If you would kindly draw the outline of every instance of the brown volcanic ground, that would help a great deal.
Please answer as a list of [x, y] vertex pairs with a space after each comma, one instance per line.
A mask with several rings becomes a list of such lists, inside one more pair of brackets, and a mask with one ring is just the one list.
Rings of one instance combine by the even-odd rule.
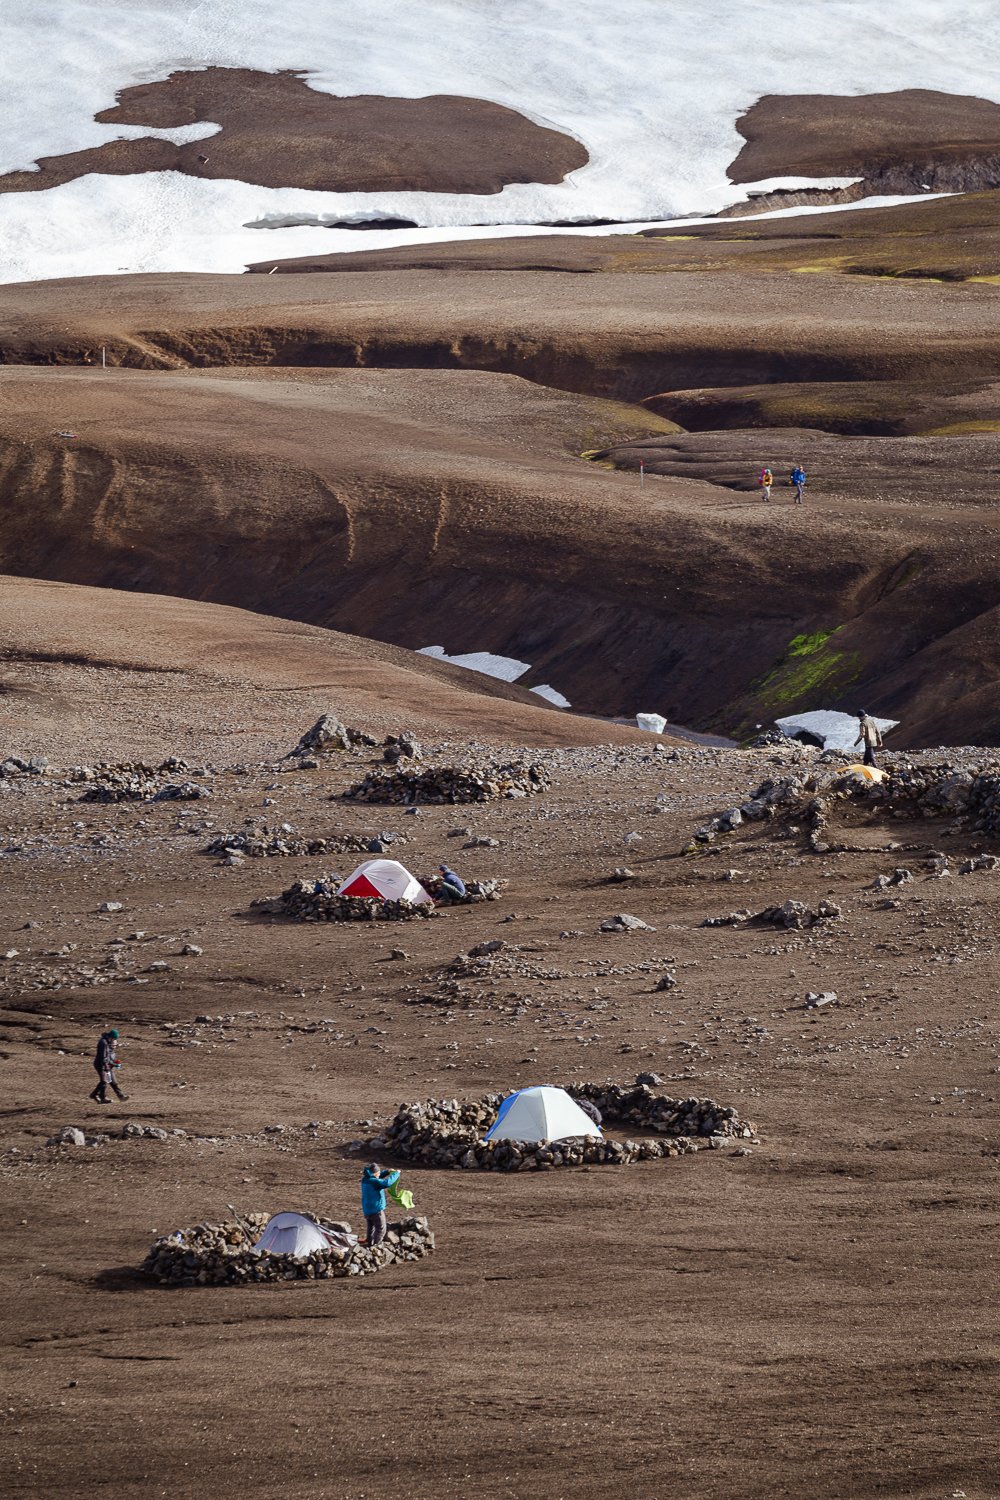
[[[914, 202], [890, 208], [811, 214], [798, 217], [698, 223], [629, 235], [582, 237], [552, 235], [452, 242], [296, 258], [283, 261], [265, 259], [250, 266], [252, 272], [302, 273], [328, 271], [444, 269], [448, 270], [652, 273], [684, 270], [754, 272], [777, 270], [963, 281], [1000, 274], [999, 192], [987, 191]], [[746, 293], [753, 303], [762, 291], [751, 286]]]
[[974, 96], [957, 96], [931, 90], [914, 89], [858, 96], [820, 95], [763, 95], [736, 123], [747, 143], [727, 171], [731, 181], [744, 184], [778, 176], [858, 176], [865, 179], [864, 192], [910, 192], [925, 186], [933, 190], [964, 191], [996, 185], [1000, 166], [1000, 105]]
[[[853, 708], [861, 696], [904, 723], [902, 743], [989, 741], [997, 732], [998, 543], [992, 484], [1000, 459], [996, 434], [930, 439], [845, 438], [791, 429], [690, 435], [655, 431], [659, 418], [483, 372], [314, 370], [132, 372], [6, 369], [0, 379], [0, 476], [6, 515], [0, 558], [5, 572], [211, 599], [418, 647], [497, 651], [533, 663], [532, 683], [548, 681], [581, 709], [610, 715], [656, 710], [672, 721], [726, 733], [822, 701]], [[764, 507], [747, 490], [762, 462], [788, 467], [802, 460], [813, 475], [808, 508]], [[808, 673], [787, 655], [794, 637], [836, 633]], [[586, 448], [627, 469], [644, 457], [651, 469], [646, 484], [578, 458]]]
[[30, 757], [41, 748], [58, 763], [108, 761], [136, 756], [162, 760], [175, 754], [227, 761], [272, 760], [285, 754], [320, 713], [332, 712], [344, 722], [379, 737], [406, 727], [423, 736], [498, 744], [557, 745], [644, 742], [643, 732], [551, 709], [526, 689], [388, 645], [246, 611], [147, 593], [122, 592], [0, 576], [0, 731], [3, 753]]
[[[626, 1487], [693, 1500], [927, 1500], [1000, 1494], [1000, 1452], [984, 1418], [1000, 1365], [995, 1299], [998, 874], [929, 879], [935, 850], [957, 860], [988, 845], [951, 823], [843, 816], [844, 853], [811, 855], [796, 829], [769, 822], [682, 857], [694, 828], [796, 765], [827, 774], [812, 753], [594, 747], [620, 734], [393, 649], [208, 604], [45, 585], [39, 576], [184, 595], [422, 644], [517, 654], [574, 700], [723, 725], [838, 701], [904, 719], [895, 744], [998, 737], [997, 435], [865, 435], [784, 424], [683, 433], [640, 400], [788, 422], [860, 406], [901, 426], [909, 389], [922, 427], [990, 420], [1000, 349], [993, 289], [700, 265], [659, 276], [677, 247], [618, 241], [636, 260], [595, 277], [593, 248], [553, 270], [476, 263], [273, 278], [145, 277], [8, 289], [0, 319], [0, 566], [36, 578], [3, 583], [0, 715], [11, 748], [74, 758], [111, 742], [213, 760], [212, 799], [195, 805], [83, 806], [58, 777], [0, 782], [1, 1065], [8, 1073], [0, 1183], [9, 1243], [0, 1271], [7, 1312], [5, 1482], [15, 1500], [88, 1493], [110, 1474], [120, 1495], [245, 1496], [249, 1483], [302, 1500], [353, 1500], [402, 1487], [417, 1500], [563, 1495], [599, 1500]], [[311, 1208], [357, 1219], [358, 1157], [344, 1151], [407, 1099], [462, 1096], [533, 1082], [630, 1077], [652, 1066], [671, 1092], [719, 1097], [759, 1125], [760, 1144], [634, 1168], [515, 1176], [407, 1173], [440, 1238], [435, 1258], [354, 1284], [171, 1293], [145, 1286], [133, 1272], [153, 1234], [243, 1208]], [[284, 926], [250, 905], [321, 867], [299, 858], [223, 867], [199, 850], [254, 817], [307, 836], [405, 831], [405, 862], [421, 873], [447, 856], [466, 874], [509, 879], [503, 900], [401, 928]], [[286, 775], [224, 767], [288, 746], [321, 708], [382, 727], [408, 720], [428, 739], [551, 744], [552, 789], [537, 799], [471, 808], [366, 808], [331, 800], [368, 767], [362, 754]], [[843, 920], [806, 932], [702, 927], [704, 918], [793, 898], [840, 903]], [[129, 1103], [100, 1113], [86, 1102], [95, 1035], [109, 1023], [122, 1030]], [[438, 992], [441, 965], [493, 937], [517, 948], [492, 984]], [[44, 1145], [62, 1123], [118, 1129], [130, 1117], [189, 1134], [76, 1149]], [[809, 505], [764, 507], [747, 488], [762, 462], [810, 469]], [[657, 929], [625, 938], [599, 934], [601, 919], [625, 909]], [[41, 368], [96, 361], [101, 343], [132, 370]], [[905, 865], [916, 877], [887, 895], [872, 880]], [[812, 990], [836, 990], [837, 1004], [808, 1011]]]
[[[7, 287], [0, 315], [0, 362], [13, 363], [93, 364], [106, 344], [110, 362], [144, 368], [245, 364], [485, 368], [525, 375], [544, 384], [630, 401], [667, 389], [779, 379], [961, 379], [996, 375], [1000, 359], [1000, 301], [990, 285], [875, 284], [863, 277], [780, 275], [749, 279], [734, 271], [641, 275], [629, 266], [592, 278], [547, 271], [489, 275], [463, 269], [369, 270], [341, 275], [268, 276], [144, 275], [23, 284]], [[635, 240], [636, 254], [657, 253]]]
[[156, 138], [125, 139], [39, 161], [37, 170], [0, 175], [0, 193], [44, 190], [90, 173], [118, 175], [171, 170], [198, 177], [232, 179], [265, 186], [328, 191], [421, 191], [491, 194], [514, 182], [557, 182], [588, 162], [588, 153], [578, 141], [490, 101], [448, 96], [409, 99], [368, 96], [337, 97], [311, 88], [300, 73], [213, 68], [173, 72], [168, 78], [120, 90], [116, 105], [95, 117], [101, 122], [168, 128], [212, 121], [222, 127], [215, 135], [180, 147]]
[[[118, 1495], [243, 1496], [249, 1483], [301, 1500], [354, 1500], [401, 1484], [417, 1500], [554, 1493], [601, 1500], [624, 1485], [688, 1497], [936, 1500], [955, 1493], [988, 1500], [1000, 1490], [1000, 1456], [986, 1421], [1000, 1361], [995, 1301], [998, 875], [923, 880], [932, 848], [958, 859], [978, 845], [945, 824], [863, 821], [849, 833], [855, 854], [813, 857], [779, 823], [756, 828], [695, 859], [676, 857], [695, 826], [789, 764], [767, 754], [682, 751], [674, 763], [640, 750], [557, 754], [552, 791], [528, 803], [425, 810], [419, 819], [328, 801], [365, 767], [359, 759], [289, 776], [216, 774], [213, 801], [190, 806], [84, 806], [57, 780], [9, 783], [0, 804], [4, 992], [0, 1060], [6, 1081], [0, 1187], [5, 1223], [5, 1492], [15, 1500], [88, 1494], [111, 1473]], [[503, 1177], [408, 1170], [405, 1177], [439, 1236], [436, 1256], [365, 1281], [240, 1290], [159, 1291], [133, 1274], [153, 1235], [243, 1209], [310, 1208], [358, 1221], [359, 1159], [343, 1150], [407, 1099], [464, 1097], [528, 1082], [630, 1077], [652, 1066], [675, 1094], [718, 1097], [758, 1124], [760, 1144], [637, 1167]], [[467, 873], [508, 877], [505, 899], [402, 928], [285, 926], [252, 919], [249, 903], [317, 870], [316, 860], [259, 860], [228, 870], [198, 850], [253, 815], [313, 836], [400, 828], [407, 862], [420, 871], [447, 854]], [[468, 1006], [411, 1003], [459, 951], [496, 937], [516, 946], [514, 974], [482, 989], [466, 984]], [[701, 928], [704, 917], [784, 899], [833, 896], [844, 920], [807, 933]], [[94, 1038], [109, 1023], [120, 1027], [129, 1103], [102, 1111], [87, 1102]], [[43, 1144], [64, 1123], [117, 1131], [129, 1119], [187, 1131], [186, 1139], [119, 1141], [77, 1150]], [[627, 938], [598, 934], [601, 918], [624, 907], [658, 929]], [[870, 881], [904, 862], [918, 874], [888, 905]], [[446, 834], [458, 824], [499, 839], [500, 848], [467, 852]], [[624, 893], [605, 879], [626, 857], [638, 877]], [[808, 1012], [803, 996], [834, 988], [837, 1005]], [[653, 993], [667, 966], [679, 977], [672, 993]], [[214, 718], [210, 683], [201, 722]]]

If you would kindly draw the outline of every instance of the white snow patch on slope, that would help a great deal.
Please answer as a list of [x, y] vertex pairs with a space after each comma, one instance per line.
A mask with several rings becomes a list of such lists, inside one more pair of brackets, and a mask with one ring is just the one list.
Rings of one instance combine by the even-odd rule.
[[419, 649], [418, 653], [430, 656], [447, 663], [476, 671], [503, 681], [515, 682], [531, 669], [531, 664], [507, 657], [486, 652], [479, 652], [448, 656], [440, 645]]
[[534, 687], [529, 690], [560, 708], [567, 708], [571, 707], [570, 701], [565, 696], [547, 684]]
[[[419, 648], [418, 653], [504, 681], [514, 683], [531, 670], [531, 664], [522, 662], [517, 659], [486, 652], [478, 652], [447, 656], [442, 646], [430, 646], [425, 648]], [[559, 708], [568, 708], [572, 705], [566, 697], [546, 683], [530, 690]]]
[[[241, 217], [260, 213], [260, 196], [270, 191], [238, 183], [225, 183], [226, 195], [216, 193], [217, 184], [163, 171], [126, 178], [89, 176], [43, 192], [0, 195], [0, 282], [14, 283], [60, 277], [111, 275], [117, 273], [189, 272], [241, 274], [248, 264], [317, 255], [455, 241], [547, 235], [558, 236], [599, 236], [634, 233], [647, 229], [675, 229], [682, 234], [691, 224], [715, 222], [707, 218], [638, 221], [610, 226], [551, 227], [526, 223], [363, 231], [317, 227], [315, 223], [270, 229], [266, 234], [244, 226]], [[788, 217], [799, 214], [879, 208], [914, 201], [908, 197], [879, 197], [834, 207], [783, 209], [753, 216], [757, 219]], [[330, 197], [285, 189], [284, 197]]]
[[[64, 188], [0, 197], [0, 279], [111, 272], [121, 267], [233, 270], [262, 255], [245, 246], [245, 222], [307, 211], [332, 218], [389, 213], [438, 227], [606, 218], [629, 223], [714, 211], [747, 193], [727, 182], [726, 169], [742, 145], [734, 120], [764, 93], [864, 94], [918, 87], [1000, 101], [1000, 38], [994, 1], [867, 0], [699, 0], [502, 0], [364, 0], [119, 0], [37, 0], [0, 9], [0, 53], [5, 76], [0, 113], [0, 171], [31, 168], [38, 158], [75, 151], [144, 130], [94, 122], [121, 88], [166, 77], [172, 70], [212, 66], [307, 70], [310, 85], [328, 93], [413, 97], [443, 92], [495, 100], [584, 141], [592, 161], [561, 185], [518, 184], [492, 196], [395, 193], [315, 194], [177, 177], [178, 186], [137, 178], [90, 177], [77, 197]], [[266, 255], [315, 253], [314, 235], [267, 246]], [[87, 225], [74, 224], [74, 211], [87, 202]], [[71, 247], [53, 250], [68, 233]]]

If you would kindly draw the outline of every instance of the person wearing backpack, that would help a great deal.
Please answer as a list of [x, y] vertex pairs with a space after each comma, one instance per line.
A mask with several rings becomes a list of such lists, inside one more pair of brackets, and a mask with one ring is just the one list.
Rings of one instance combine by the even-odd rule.
[[772, 487], [774, 482], [772, 470], [766, 466], [761, 472], [758, 479], [758, 485], [761, 491], [763, 499], [766, 503], [770, 501]]
[[803, 502], [804, 490], [806, 483], [806, 475], [804, 470], [801, 465], [797, 464], [792, 470], [790, 476], [790, 481], [796, 492], [795, 503], [801, 505]]
[[94, 1060], [94, 1066], [98, 1076], [98, 1082], [89, 1097], [99, 1103], [106, 1104], [111, 1102], [107, 1095], [107, 1087], [111, 1088], [120, 1100], [126, 1100], [128, 1096], [121, 1090], [115, 1076], [115, 1069], [121, 1065], [117, 1056], [118, 1030], [113, 1028], [103, 1032], [99, 1039]]
[[869, 766], [877, 766], [875, 751], [882, 746], [883, 742], [881, 733], [875, 720], [865, 711], [858, 711], [859, 727], [858, 736], [854, 743], [855, 747], [864, 744], [864, 765]]

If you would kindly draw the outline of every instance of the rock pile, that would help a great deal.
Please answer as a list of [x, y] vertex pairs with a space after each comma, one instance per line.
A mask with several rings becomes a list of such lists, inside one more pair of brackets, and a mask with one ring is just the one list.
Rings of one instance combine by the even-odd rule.
[[423, 770], [407, 769], [392, 772], [372, 771], [361, 782], [341, 793], [344, 799], [370, 803], [441, 804], [474, 803], [533, 795], [545, 790], [549, 784], [548, 772], [543, 764], [521, 761], [502, 764], [484, 763], [461, 766], [447, 765], [427, 768]]
[[706, 918], [701, 925], [707, 927], [735, 926], [742, 927], [751, 924], [769, 924], [780, 928], [802, 930], [826, 921], [841, 919], [842, 911], [838, 905], [826, 899], [821, 900], [816, 907], [811, 907], [800, 901], [791, 898], [779, 906], [772, 906], [755, 913], [745, 910], [733, 912], [722, 916]]
[[495, 1120], [504, 1095], [495, 1092], [478, 1101], [462, 1104], [456, 1099], [402, 1105], [382, 1137], [371, 1144], [430, 1166], [501, 1171], [541, 1170], [585, 1164], [621, 1165], [682, 1155], [698, 1150], [700, 1142], [718, 1146], [731, 1137], [753, 1137], [755, 1127], [739, 1120], [736, 1110], [707, 1099], [674, 1099], [655, 1092], [654, 1087], [637, 1081], [634, 1085], [590, 1084], [566, 1085], [566, 1091], [574, 1098], [595, 1104], [606, 1123], [617, 1123], [653, 1133], [661, 1139], [619, 1140], [589, 1136], [542, 1144], [507, 1141], [488, 1142], [484, 1139]]
[[378, 744], [374, 738], [359, 730], [346, 726], [330, 714], [324, 714], [316, 722], [300, 739], [296, 746], [285, 756], [285, 760], [311, 758], [316, 752], [329, 751], [345, 751], [361, 745], [372, 746]]
[[840, 766], [828, 782], [820, 784], [821, 767], [830, 763], [828, 753], [802, 774], [766, 779], [744, 803], [715, 817], [695, 832], [692, 847], [711, 842], [720, 834], [731, 832], [743, 823], [772, 818], [779, 814], [801, 821], [807, 829], [810, 846], [817, 853], [827, 853], [833, 846], [827, 839], [828, 818], [837, 802], [847, 802], [919, 817], [954, 817], [973, 831], [1000, 838], [1000, 757], [977, 753], [974, 761], [967, 765], [948, 760], [912, 764], [908, 762], [888, 766], [882, 781], [871, 781]]
[[398, 735], [387, 735], [383, 744], [383, 760], [390, 764], [395, 764], [402, 759], [423, 759], [423, 750], [421, 744], [411, 732], [404, 730]]
[[[419, 1260], [434, 1250], [434, 1236], [425, 1217], [412, 1216], [391, 1225], [382, 1244], [372, 1249], [342, 1244], [304, 1255], [258, 1253], [246, 1231], [256, 1240], [268, 1221], [268, 1214], [255, 1213], [245, 1216], [242, 1224], [235, 1221], [198, 1225], [160, 1238], [153, 1243], [140, 1269], [161, 1283], [181, 1286], [226, 1285], [324, 1279], [371, 1274], [387, 1264]], [[315, 1222], [339, 1235], [350, 1229], [347, 1225], [317, 1217]]]
[[84, 802], [103, 803], [181, 801], [197, 800], [213, 796], [210, 788], [202, 783], [190, 780], [166, 782], [165, 777], [189, 769], [183, 761], [172, 758], [155, 767], [141, 762], [129, 762], [95, 767], [76, 767], [69, 772], [69, 781], [89, 783], [80, 800]]
[[347, 834], [328, 839], [305, 839], [296, 837], [287, 824], [275, 829], [250, 821], [247, 826], [235, 833], [215, 836], [203, 849], [202, 853], [224, 857], [232, 855], [248, 858], [314, 856], [324, 854], [379, 854], [387, 852], [393, 844], [406, 842], [405, 835], [388, 831], [374, 836]]
[[25, 776], [37, 776], [44, 775], [50, 764], [46, 757], [32, 757], [26, 760], [17, 756], [7, 756], [0, 764], [0, 778], [9, 779]]
[[341, 881], [334, 876], [323, 876], [315, 880], [299, 880], [283, 892], [277, 902], [267, 900], [253, 905], [266, 905], [295, 920], [307, 922], [388, 921], [405, 921], [436, 916], [436, 909], [429, 903], [415, 905], [405, 900], [390, 901], [359, 897], [346, 897], [336, 894]]
[[968, 822], [974, 831], [1000, 837], [1000, 758], [982, 757], [978, 764], [961, 766], [949, 761], [894, 767], [881, 783], [870, 783], [854, 777], [842, 777], [833, 783], [831, 790], [854, 800], [876, 805], [886, 805], [893, 810], [911, 809], [919, 815], [928, 817], [953, 816]]
[[[482, 902], [498, 900], [509, 884], [506, 880], [498, 878], [488, 878], [477, 880], [465, 880], [466, 894], [463, 898], [452, 897], [449, 903], [453, 905], [466, 904], [478, 904]], [[430, 891], [434, 885], [431, 877], [422, 877], [420, 882]]]

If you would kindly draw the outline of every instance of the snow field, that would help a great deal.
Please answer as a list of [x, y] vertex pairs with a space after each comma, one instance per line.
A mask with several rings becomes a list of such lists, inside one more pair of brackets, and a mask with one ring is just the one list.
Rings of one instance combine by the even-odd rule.
[[[734, 120], [762, 94], [812, 92], [856, 94], [919, 87], [1000, 100], [1000, 39], [993, 0], [815, 0], [618, 0], [421, 0], [367, 0], [363, 7], [340, 0], [34, 0], [0, 10], [4, 87], [0, 100], [0, 171], [31, 168], [38, 158], [83, 149], [124, 135], [179, 134], [95, 123], [94, 114], [113, 105], [117, 90], [181, 69], [211, 66], [307, 70], [311, 86], [331, 93], [418, 96], [439, 92], [492, 99], [584, 141], [592, 161], [561, 185], [514, 185], [493, 196], [396, 193], [315, 194], [159, 173], [125, 178], [95, 176], [38, 193], [0, 195], [0, 280], [14, 280], [132, 270], [242, 270], [246, 261], [344, 248], [331, 237], [341, 232], [309, 227], [249, 231], [245, 225], [394, 215], [464, 238], [468, 225], [529, 225], [555, 219], [608, 218], [630, 224], [713, 212], [747, 193], [728, 184], [726, 169], [741, 147]], [[190, 140], [211, 134], [207, 120], [184, 127]]]

